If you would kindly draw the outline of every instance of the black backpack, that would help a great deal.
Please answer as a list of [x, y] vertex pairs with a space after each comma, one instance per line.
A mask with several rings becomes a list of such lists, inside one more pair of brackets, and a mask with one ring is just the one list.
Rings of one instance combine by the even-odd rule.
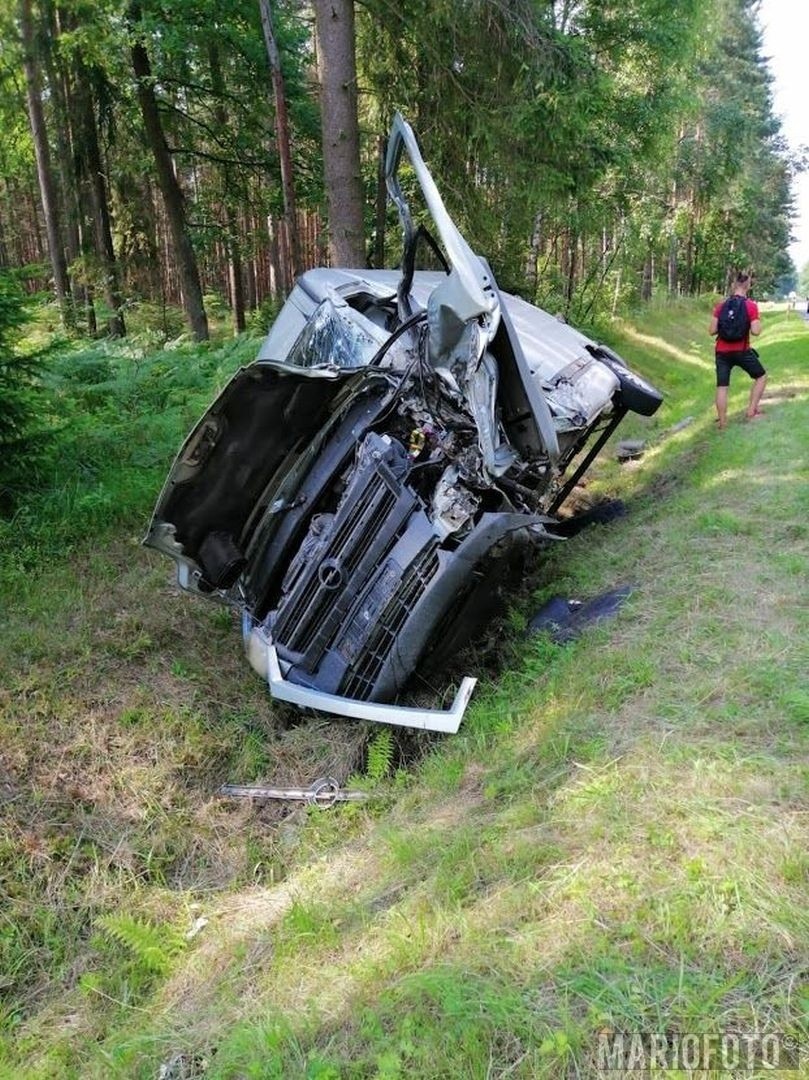
[[718, 338], [726, 342], [735, 342], [742, 341], [747, 337], [750, 327], [750, 321], [745, 297], [740, 295], [734, 295], [725, 300], [718, 315]]

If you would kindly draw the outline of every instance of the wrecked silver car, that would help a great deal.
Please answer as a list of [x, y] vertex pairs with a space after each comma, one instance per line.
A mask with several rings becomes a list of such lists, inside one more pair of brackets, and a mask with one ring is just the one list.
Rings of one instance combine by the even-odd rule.
[[[145, 543], [175, 559], [182, 588], [233, 605], [241, 611], [247, 658], [277, 699], [339, 715], [445, 732], [456, 732], [476, 681], [465, 677], [447, 711], [401, 705], [404, 689], [424, 657], [458, 650], [490, 617], [489, 599], [513, 553], [554, 538], [554, 512], [628, 410], [651, 416], [662, 400], [656, 390], [626, 368], [618, 356], [545, 312], [499, 290], [487, 262], [473, 252], [449, 217], [410, 127], [396, 115], [386, 165], [388, 192], [397, 207], [405, 236], [401, 271], [316, 269], [301, 275], [253, 363], [239, 371], [186, 439], [160, 496]], [[437, 232], [437, 240], [414, 221], [400, 182], [405, 154]], [[440, 253], [443, 272], [415, 269], [421, 243]]]

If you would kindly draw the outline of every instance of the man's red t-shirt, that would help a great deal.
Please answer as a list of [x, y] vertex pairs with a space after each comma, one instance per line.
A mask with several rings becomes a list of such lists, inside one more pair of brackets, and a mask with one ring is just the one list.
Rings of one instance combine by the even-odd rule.
[[[750, 346], [749, 335], [749, 331], [743, 340], [731, 342], [724, 341], [717, 337], [715, 344], [715, 351], [718, 353], [727, 353], [747, 350]], [[756, 303], [748, 298], [746, 300], [747, 312], [750, 323], [759, 318], [759, 311]], [[713, 317], [718, 319], [722, 307], [725, 301], [723, 300], [716, 305], [713, 312]]]

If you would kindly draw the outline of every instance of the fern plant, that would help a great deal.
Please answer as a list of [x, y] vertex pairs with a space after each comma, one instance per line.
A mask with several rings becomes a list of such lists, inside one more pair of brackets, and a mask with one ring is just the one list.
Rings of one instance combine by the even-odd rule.
[[392, 767], [394, 748], [393, 737], [390, 728], [380, 728], [373, 736], [368, 745], [365, 778], [373, 784], [378, 783], [388, 775]]
[[137, 918], [127, 913], [111, 913], [98, 917], [96, 924], [110, 940], [125, 947], [132, 955], [139, 967], [145, 972], [161, 975], [168, 974], [172, 960], [183, 947], [185, 942], [176, 932], [169, 928], [156, 926], [146, 920]]

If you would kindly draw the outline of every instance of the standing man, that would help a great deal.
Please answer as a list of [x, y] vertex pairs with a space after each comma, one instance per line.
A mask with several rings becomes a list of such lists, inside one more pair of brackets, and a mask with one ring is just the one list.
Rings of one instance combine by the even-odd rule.
[[731, 369], [735, 366], [740, 367], [754, 380], [746, 413], [747, 420], [754, 420], [762, 415], [759, 405], [766, 383], [766, 372], [759, 359], [757, 351], [750, 347], [750, 334], [757, 335], [761, 333], [761, 323], [757, 304], [747, 296], [752, 283], [751, 275], [740, 271], [736, 276], [734, 292], [731, 297], [715, 306], [708, 333], [716, 337], [715, 353], [716, 367], [716, 409], [719, 429], [724, 429], [727, 424], [727, 405]]

